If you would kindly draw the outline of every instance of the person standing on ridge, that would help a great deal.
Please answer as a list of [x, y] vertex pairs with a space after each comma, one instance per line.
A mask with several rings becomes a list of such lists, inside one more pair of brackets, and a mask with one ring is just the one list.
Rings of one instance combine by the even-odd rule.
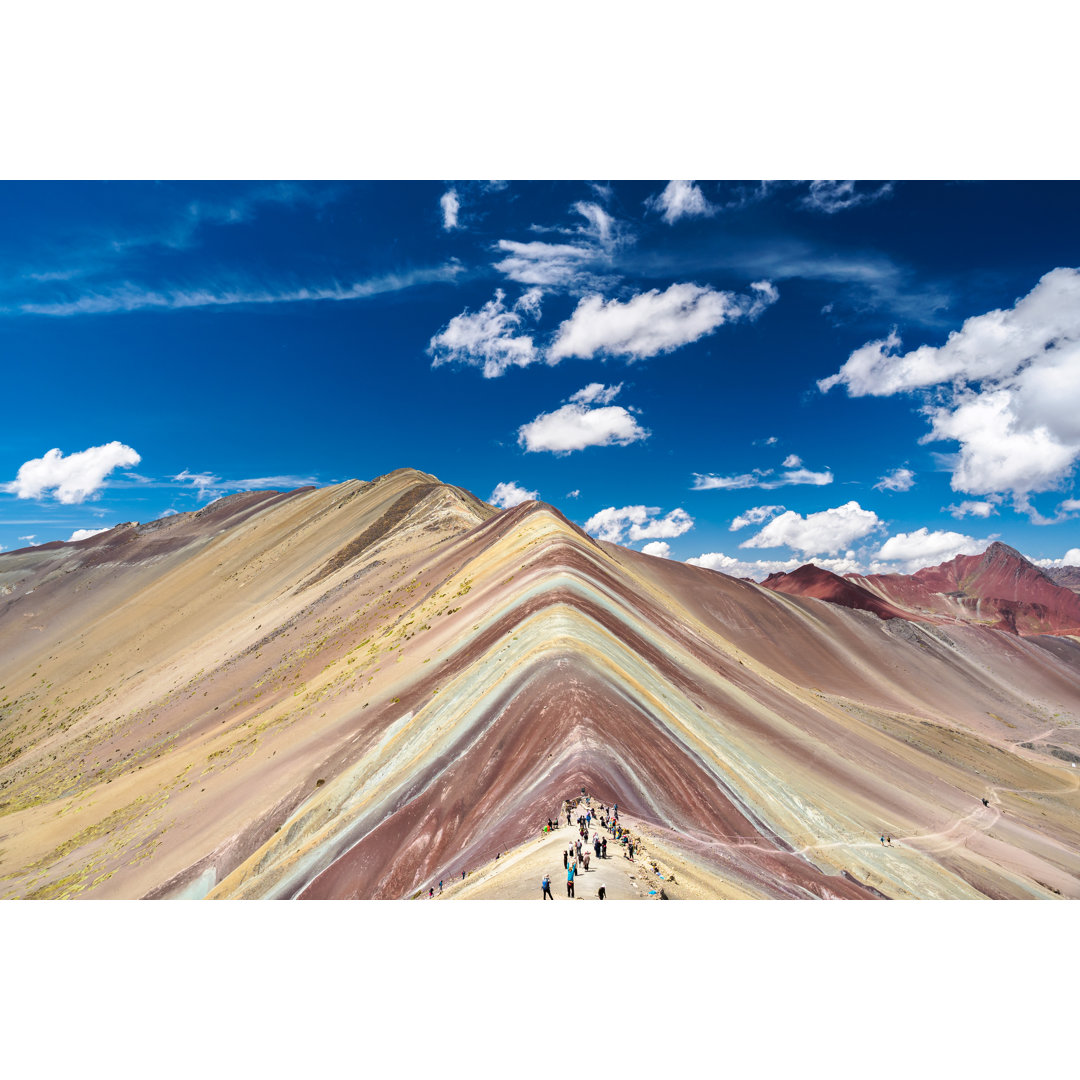
[[550, 881], [549, 876], [545, 874], [542, 881], [542, 899], [553, 899], [550, 889]]
[[563, 853], [564, 863], [564, 870], [568, 868], [568, 852], [565, 848]]
[[567, 894], [568, 898], [574, 898], [574, 886], [575, 868], [573, 865], [568, 868], [567, 875]]

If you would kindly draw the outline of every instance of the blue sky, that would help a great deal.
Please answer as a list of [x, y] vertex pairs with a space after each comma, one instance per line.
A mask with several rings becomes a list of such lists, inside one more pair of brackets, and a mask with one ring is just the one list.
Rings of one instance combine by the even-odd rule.
[[0, 186], [0, 343], [7, 408], [0, 436], [0, 545], [7, 550], [196, 508], [230, 491], [366, 478], [409, 464], [505, 504], [533, 492], [599, 536], [756, 578], [812, 560], [840, 571], [915, 569], [1002, 539], [1033, 558], [1059, 561], [1080, 544], [1075, 466], [1080, 456], [1080, 303], [1078, 185], [1066, 182], [377, 182], [363, 183], [6, 183]]

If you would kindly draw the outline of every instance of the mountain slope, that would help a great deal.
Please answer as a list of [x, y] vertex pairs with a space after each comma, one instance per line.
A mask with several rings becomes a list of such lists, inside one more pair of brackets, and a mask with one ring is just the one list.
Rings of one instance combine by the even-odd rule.
[[[426, 474], [405, 469], [365, 484], [231, 497], [184, 519], [122, 528], [76, 545], [0, 555], [0, 761], [0, 888], [4, 896], [402, 897], [521, 843], [581, 788], [625, 809], [725, 895], [795, 897], [1080, 895], [1080, 803], [1070, 755], [1080, 756], [1080, 649], [1069, 638], [1025, 639], [970, 625], [926, 626], [779, 593], [709, 571], [594, 541], [546, 504], [530, 503], [500, 512]], [[881, 830], [906, 839], [891, 851], [876, 841]]]
[[912, 619], [911, 613], [903, 610], [854, 583], [829, 571], [811, 564], [807, 564], [789, 573], [779, 572], [770, 575], [760, 583], [763, 587], [790, 595], [807, 596], [850, 608], [869, 611], [883, 619], [902, 618]]
[[892, 603], [915, 613], [936, 613], [994, 626], [1024, 635], [1080, 633], [1080, 596], [1054, 582], [1045, 572], [1009, 546], [995, 541], [981, 555], [961, 556], [935, 567], [924, 568], [911, 575], [894, 574], [861, 576], [848, 575], [852, 582]]

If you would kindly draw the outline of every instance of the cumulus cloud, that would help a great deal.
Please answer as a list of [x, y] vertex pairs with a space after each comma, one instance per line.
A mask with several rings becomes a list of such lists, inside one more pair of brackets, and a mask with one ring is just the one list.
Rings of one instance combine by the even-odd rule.
[[519, 486], [515, 481], [499, 482], [489, 497], [488, 502], [498, 507], [506, 509], [528, 501], [539, 500], [539, 491], [531, 491]]
[[[717, 552], [710, 552], [685, 560], [689, 564], [721, 572], [727, 575], [760, 581], [771, 574], [779, 572], [790, 573], [806, 563], [806, 559], [794, 558], [783, 560], [744, 560]], [[849, 552], [841, 558], [814, 558], [814, 564], [839, 575], [864, 572], [864, 565], [856, 559], [853, 552]]]
[[644, 545], [641, 550], [646, 554], [662, 558], [670, 558], [671, 550], [670, 545], [663, 541], [653, 541]]
[[642, 523], [635, 523], [630, 526], [629, 535], [630, 540], [634, 541], [651, 538], [672, 538], [680, 536], [691, 529], [694, 523], [693, 519], [683, 508], [676, 508], [661, 518], [649, 520]]
[[76, 529], [69, 538], [67, 542], [76, 542], [87, 539], [98, 534], [109, 531], [109, 528], [101, 528], [97, 529]]
[[784, 468], [797, 468], [803, 465], [800, 457], [794, 454], [791, 454], [786, 457], [782, 463]]
[[788, 485], [800, 485], [823, 486], [833, 483], [834, 475], [827, 469], [822, 472], [816, 472], [801, 467], [787, 470], [775, 475], [772, 469], [756, 469], [752, 472], [730, 476], [718, 476], [714, 474], [694, 474], [693, 490], [734, 490], [752, 488], [759, 488], [769, 490]]
[[575, 489], [567, 493], [566, 498], [578, 498], [580, 495], [580, 489]]
[[743, 548], [753, 547], [762, 548], [788, 546], [809, 555], [824, 554], [833, 555], [849, 546], [853, 541], [866, 535], [880, 527], [881, 522], [875, 512], [863, 509], [857, 502], [851, 501], [841, 506], [802, 516], [790, 510], [774, 518], [759, 532], [739, 545]]
[[57, 501], [64, 504], [81, 503], [101, 490], [109, 473], [117, 467], [137, 465], [142, 458], [135, 450], [117, 441], [64, 456], [58, 448], [51, 449], [43, 457], [25, 462], [19, 469], [15, 480], [3, 485], [3, 490], [20, 498], [40, 498], [50, 491]]
[[729, 531], [737, 531], [749, 525], [759, 524], [784, 511], [785, 507], [781, 505], [768, 505], [749, 508], [732, 520]]
[[1046, 568], [1053, 568], [1065, 566], [1080, 567], [1080, 547], [1069, 549], [1062, 558], [1043, 558], [1031, 560], [1036, 565]]
[[455, 189], [451, 188], [440, 197], [440, 205], [443, 217], [443, 230], [450, 231], [458, 228], [458, 216], [460, 208], [460, 202], [459, 197]]
[[881, 477], [877, 483], [872, 486], [877, 490], [902, 492], [910, 490], [914, 485], [915, 472], [905, 467], [899, 467]]
[[596, 356], [622, 357], [632, 361], [670, 352], [710, 334], [726, 322], [755, 318], [779, 297], [778, 292], [770, 282], [760, 281], [749, 286], [753, 295], [739, 295], [693, 284], [674, 284], [663, 292], [655, 289], [635, 295], [629, 301], [605, 300], [599, 295], [584, 296], [570, 318], [562, 323], [548, 352], [548, 360], [552, 363], [568, 357], [592, 358]]
[[992, 498], [985, 500], [967, 500], [941, 508], [943, 512], [948, 512], [955, 518], [960, 519], [967, 516], [986, 518], [996, 513], [996, 506], [1001, 500]]
[[590, 384], [572, 396], [569, 402], [551, 413], [543, 413], [518, 429], [518, 442], [529, 452], [547, 451], [563, 454], [593, 446], [619, 445], [624, 446], [648, 437], [649, 432], [641, 426], [629, 410], [621, 406], [604, 404], [599, 407], [591, 407], [590, 402], [610, 401], [614, 394], [601, 384]]
[[901, 564], [904, 573], [910, 573], [927, 566], [933, 566], [948, 561], [958, 555], [980, 554], [989, 544], [990, 540], [981, 540], [956, 532], [940, 530], [931, 531], [923, 527], [909, 533], [898, 533], [886, 540], [877, 553], [877, 559]]
[[680, 507], [659, 518], [660, 508], [636, 505], [619, 508], [609, 507], [596, 513], [585, 522], [585, 531], [601, 540], [619, 543], [628, 535], [630, 541], [657, 538], [673, 538], [681, 535], [693, 527], [693, 519]]
[[659, 211], [664, 221], [670, 225], [681, 219], [711, 216], [715, 213], [717, 208], [708, 202], [700, 188], [692, 181], [674, 180], [669, 182], [662, 192], [646, 200], [646, 205]]
[[525, 367], [540, 360], [541, 356], [530, 335], [519, 332], [526, 316], [538, 318], [541, 293], [537, 288], [526, 292], [510, 310], [505, 305], [505, 293], [501, 290], [477, 312], [463, 311], [431, 338], [427, 351], [434, 368], [449, 362], [481, 367], [484, 378], [500, 377], [511, 366]]
[[810, 182], [809, 191], [799, 203], [803, 208], [827, 214], [831, 214], [874, 202], [890, 194], [893, 189], [892, 183], [884, 183], [872, 190], [857, 191], [854, 181], [819, 180]]
[[1061, 487], [1080, 458], [1080, 270], [1060, 267], [1045, 274], [1031, 291], [1006, 310], [999, 309], [969, 318], [939, 347], [925, 345], [906, 353], [900, 352], [901, 341], [895, 331], [884, 340], [871, 342], [854, 351], [838, 372], [817, 383], [823, 392], [842, 384], [850, 396], [883, 396], [940, 387], [937, 398], [923, 405], [931, 426], [922, 441], [955, 441], [960, 447], [952, 461], [952, 489], [973, 495], [1011, 494], [1018, 508], [1034, 514], [1027, 496]]

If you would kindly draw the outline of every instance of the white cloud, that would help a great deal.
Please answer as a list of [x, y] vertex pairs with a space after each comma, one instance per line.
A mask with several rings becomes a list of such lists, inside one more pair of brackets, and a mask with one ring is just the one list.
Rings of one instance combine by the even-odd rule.
[[831, 471], [815, 472], [801, 467], [796, 469], [790, 469], [774, 476], [774, 470], [768, 469], [764, 470], [758, 469], [750, 473], [724, 477], [713, 474], [694, 473], [693, 490], [710, 490], [715, 489], [730, 490], [756, 488], [770, 490], [789, 485], [802, 485], [823, 486], [833, 483], [834, 477]]
[[1033, 559], [1032, 562], [1041, 567], [1060, 567], [1065, 566], [1080, 567], [1080, 547], [1069, 549], [1062, 558], [1053, 559], [1049, 558]]
[[898, 533], [886, 540], [876, 554], [879, 559], [902, 564], [903, 572], [910, 573], [927, 566], [933, 566], [947, 561], [958, 555], [980, 554], [989, 544], [989, 540], [980, 540], [956, 532], [940, 530], [930, 531], [924, 526], [910, 533]]
[[580, 495], [580, 489], [575, 489], [567, 493], [566, 498], [578, 498]]
[[210, 306], [356, 300], [406, 289], [415, 285], [452, 281], [463, 272], [463, 266], [454, 259], [441, 266], [387, 274], [343, 285], [337, 283], [299, 288], [266, 288], [245, 283], [222, 287], [156, 290], [128, 284], [86, 294], [70, 301], [22, 303], [17, 310], [27, 314], [66, 317], [76, 315], [112, 313], [149, 309], [174, 310]]
[[495, 269], [510, 279], [521, 284], [560, 288], [576, 285], [594, 285], [599, 281], [594, 272], [595, 263], [606, 259], [605, 253], [594, 245], [554, 243], [539, 241], [522, 242], [500, 239], [497, 247], [507, 255], [494, 265]]
[[601, 245], [607, 245], [615, 239], [617, 234], [617, 228], [615, 219], [597, 204], [580, 201], [575, 203], [573, 209], [585, 218], [588, 224], [584, 231], [589, 234], [594, 236]]
[[97, 529], [76, 529], [69, 538], [67, 542], [75, 542], [87, 539], [98, 534], [109, 531], [109, 528], [101, 528]]
[[216, 499], [225, 494], [249, 491], [282, 490], [293, 490], [297, 488], [317, 485], [317, 478], [310, 476], [282, 475], [226, 481], [211, 472], [193, 473], [186, 469], [172, 477], [173, 481], [183, 485], [189, 485], [195, 488], [199, 499], [210, 498]]
[[514, 481], [498, 483], [489, 497], [488, 502], [498, 507], [506, 509], [528, 501], [539, 500], [539, 491], [531, 491], [523, 488]]
[[805, 518], [794, 511], [787, 511], [771, 520], [761, 531], [739, 545], [743, 548], [752, 547], [762, 548], [788, 546], [810, 555], [835, 553], [849, 546], [853, 541], [870, 533], [882, 524], [874, 511], [865, 510], [854, 500], [841, 506], [809, 514]]
[[529, 289], [510, 310], [504, 305], [505, 295], [501, 289], [478, 311], [472, 314], [467, 309], [453, 318], [430, 340], [427, 352], [433, 358], [432, 367], [454, 362], [481, 367], [485, 378], [499, 377], [511, 366], [525, 367], [540, 360], [541, 356], [530, 335], [518, 333], [524, 322], [524, 313], [534, 317], [539, 315], [540, 289]]
[[443, 229], [449, 231], [458, 228], [458, 216], [460, 208], [460, 199], [455, 189], [451, 188], [440, 197], [440, 205], [443, 217]]
[[1010, 493], [1019, 508], [1035, 514], [1028, 501], [1029, 494], [1056, 489], [1068, 478], [1080, 456], [1080, 270], [1059, 267], [1045, 274], [1031, 291], [1006, 310], [999, 309], [967, 319], [939, 348], [925, 345], [902, 355], [895, 330], [887, 340], [871, 342], [852, 353], [839, 372], [817, 383], [823, 392], [842, 383], [850, 396], [883, 396], [942, 385], [938, 398], [924, 406], [932, 428], [922, 441], [949, 440], [960, 444], [952, 465], [952, 489], [970, 494]]
[[759, 524], [784, 511], [785, 507], [781, 505], [768, 505], [749, 508], [732, 520], [729, 531], [737, 531], [749, 525]]
[[693, 520], [682, 508], [677, 508], [661, 518], [656, 517], [660, 512], [660, 508], [637, 505], [618, 508], [610, 507], [596, 513], [585, 522], [584, 530], [602, 540], [619, 543], [628, 532], [630, 541], [655, 538], [673, 538], [683, 534], [693, 527]]
[[[793, 558], [782, 560], [759, 560], [747, 561], [715, 551], [685, 560], [688, 564], [705, 567], [734, 577], [749, 578], [759, 581], [776, 572], [789, 573], [807, 563], [805, 558]], [[813, 564], [839, 575], [864, 572], [865, 566], [855, 558], [853, 552], [849, 552], [842, 558], [814, 558]]]
[[631, 412], [621, 406], [607, 405], [592, 409], [580, 399], [580, 395], [603, 397], [606, 391], [592, 389], [601, 384], [591, 384], [572, 396], [569, 403], [550, 413], [543, 413], [518, 429], [518, 442], [529, 452], [550, 451], [560, 455], [591, 446], [619, 445], [624, 446], [648, 437], [649, 432], [640, 426]]
[[28, 461], [21, 466], [14, 481], [3, 485], [2, 490], [22, 498], [40, 498], [51, 491], [58, 502], [65, 504], [75, 504], [95, 495], [104, 485], [106, 477], [114, 468], [139, 464], [141, 457], [135, 450], [117, 441], [65, 456], [56, 448], [50, 450], [41, 458]]
[[879, 478], [879, 482], [872, 486], [877, 490], [904, 492], [910, 490], [914, 485], [915, 472], [905, 467], [899, 467]]
[[965, 500], [960, 503], [941, 508], [943, 512], [948, 512], [955, 518], [960, 519], [967, 516], [986, 518], [996, 513], [996, 506], [1000, 499], [992, 498], [984, 501]]
[[625, 303], [614, 299], [606, 301], [598, 294], [581, 299], [571, 318], [562, 323], [548, 352], [549, 363], [569, 357], [617, 356], [637, 360], [672, 351], [711, 333], [726, 322], [755, 318], [779, 297], [772, 283], [761, 281], [750, 286], [754, 296], [732, 294], [693, 284], [674, 284], [662, 293], [655, 289], [638, 294]]
[[654, 538], [673, 538], [681, 535], [693, 528], [694, 520], [683, 508], [676, 508], [661, 518], [631, 525], [629, 535], [631, 541]]
[[854, 181], [819, 180], [810, 182], [809, 190], [800, 203], [804, 208], [829, 214], [874, 202], [890, 194], [893, 189], [892, 183], [885, 183], [873, 191], [856, 192]]
[[659, 211], [666, 223], [670, 225], [683, 218], [691, 218], [714, 215], [717, 208], [710, 204], [699, 187], [691, 181], [681, 180], [674, 180], [669, 182], [662, 192], [646, 200], [646, 205]]
[[[1074, 347], [1062, 366], [1072, 367], [1073, 386], [1062, 385], [1061, 396], [1077, 410], [1075, 418], [1049, 415], [1059, 409], [1048, 402], [1040, 409], [1023, 390], [1032, 368], [1017, 376], [1012, 387], [955, 394], [952, 407], [930, 407], [931, 431], [922, 441], [954, 440], [961, 444], [952, 471], [951, 488], [962, 493], [981, 495], [1004, 492], [1020, 495], [1056, 489], [1070, 474], [1080, 453], [1080, 347]], [[1031, 414], [1026, 421], [1020, 414], [1026, 408]]]
[[782, 463], [784, 468], [797, 468], [803, 465], [800, 457], [794, 454], [791, 454], [786, 457]]
[[653, 541], [644, 545], [641, 549], [643, 553], [657, 557], [664, 558], [670, 558], [671, 550], [670, 545], [663, 541]]
[[599, 382], [590, 384], [572, 395], [569, 400], [582, 404], [596, 404], [605, 405], [611, 402], [620, 391], [623, 383], [607, 386]]

